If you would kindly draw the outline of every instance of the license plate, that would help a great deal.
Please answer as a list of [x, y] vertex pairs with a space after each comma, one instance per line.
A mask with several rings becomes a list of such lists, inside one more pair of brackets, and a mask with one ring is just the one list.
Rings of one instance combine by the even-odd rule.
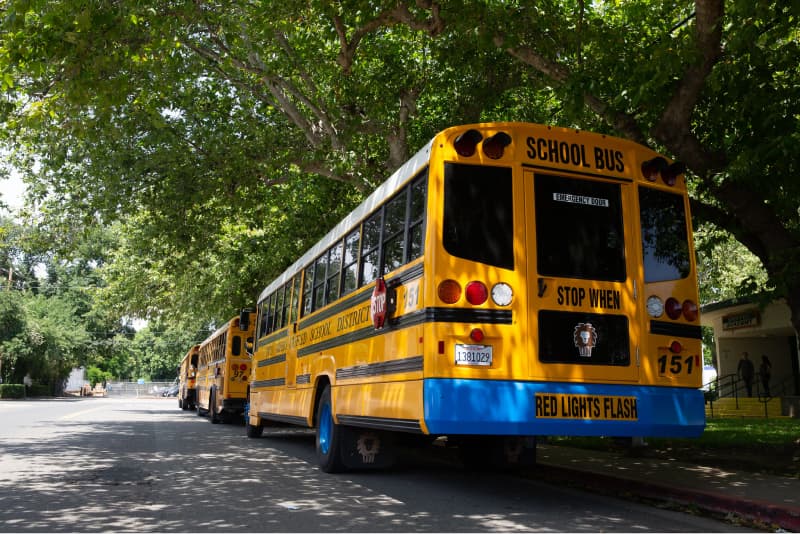
[[455, 365], [485, 366], [492, 366], [492, 346], [478, 345], [469, 345], [455, 344]]

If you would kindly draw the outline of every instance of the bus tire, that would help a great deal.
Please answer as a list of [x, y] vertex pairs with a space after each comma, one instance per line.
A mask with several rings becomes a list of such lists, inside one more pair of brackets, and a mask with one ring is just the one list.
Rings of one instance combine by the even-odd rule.
[[209, 410], [210, 420], [212, 424], [217, 424], [221, 422], [220, 416], [216, 410], [216, 391], [213, 391], [210, 397], [209, 406]]
[[345, 467], [341, 453], [341, 444], [343, 429], [333, 421], [330, 385], [326, 385], [319, 399], [316, 412], [316, 452], [319, 465], [322, 470], [327, 473], [335, 473], [344, 471]]
[[248, 438], [259, 438], [262, 436], [264, 428], [260, 422], [258, 425], [251, 425], [249, 421], [249, 417], [245, 416], [245, 422], [246, 434]]
[[472, 471], [482, 471], [497, 470], [504, 471], [536, 466], [536, 438], [523, 436], [463, 436], [459, 441], [459, 455], [465, 469]]
[[184, 405], [183, 399], [181, 398], [179, 398], [178, 401], [178, 407], [183, 410], [185, 410], [186, 409]]

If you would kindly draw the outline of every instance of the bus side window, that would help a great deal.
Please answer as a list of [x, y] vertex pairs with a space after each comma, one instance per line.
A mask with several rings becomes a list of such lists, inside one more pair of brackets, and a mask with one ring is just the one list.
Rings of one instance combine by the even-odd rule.
[[273, 330], [274, 304], [275, 298], [275, 294], [273, 293], [267, 297], [264, 307], [265, 311], [265, 327], [264, 334], [270, 334]]
[[298, 309], [300, 294], [300, 275], [298, 274], [293, 278], [292, 283], [292, 293], [289, 319], [290, 323], [294, 323], [297, 319], [298, 315]]
[[357, 288], [358, 260], [358, 250], [360, 233], [357, 228], [347, 236], [345, 240], [344, 251], [343, 282], [342, 296], [348, 294]]
[[407, 205], [407, 194], [409, 189], [405, 188], [401, 193], [387, 203], [384, 212], [384, 229], [383, 234], [384, 238], [383, 249], [384, 252], [383, 275], [402, 266], [404, 262], [405, 248], [405, 229]]
[[313, 306], [313, 299], [314, 265], [313, 263], [307, 267], [304, 272], [303, 295], [303, 306], [301, 316], [302, 318], [312, 312]]
[[343, 244], [341, 241], [330, 249], [327, 273], [326, 290], [326, 303], [331, 303], [338, 299], [339, 295], [339, 291]]
[[276, 330], [281, 329], [286, 325], [287, 300], [291, 297], [290, 296], [287, 291], [288, 284], [285, 284], [278, 289], [278, 298], [276, 306], [276, 312], [277, 316], [276, 323]]
[[289, 312], [291, 305], [291, 298], [292, 284], [291, 280], [285, 284], [283, 289], [284, 295], [283, 303], [283, 307], [281, 315], [281, 328], [285, 327], [289, 321]]
[[409, 244], [407, 248], [408, 257], [407, 260], [409, 262], [421, 256], [424, 248], [425, 210], [427, 175], [415, 182], [411, 185], [410, 211], [408, 218], [408, 236]]
[[259, 339], [267, 334], [267, 328], [268, 298], [259, 304], [258, 317], [259, 315], [259, 327], [257, 337]]
[[363, 286], [372, 282], [378, 277], [379, 267], [379, 256], [381, 211], [379, 210], [365, 221], [363, 228], [362, 251], [360, 263], [360, 270], [361, 278], [360, 285]]
[[327, 263], [327, 251], [315, 261], [314, 294], [313, 310], [321, 308], [325, 303], [325, 287]]

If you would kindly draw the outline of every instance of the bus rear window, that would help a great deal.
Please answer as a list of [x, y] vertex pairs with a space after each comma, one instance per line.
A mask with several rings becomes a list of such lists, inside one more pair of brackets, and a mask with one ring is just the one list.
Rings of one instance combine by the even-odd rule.
[[645, 282], [656, 282], [686, 278], [690, 272], [690, 262], [686, 218], [686, 214], [682, 195], [647, 187], [639, 187], [640, 214]]
[[445, 163], [444, 215], [443, 226], [443, 244], [446, 251], [451, 255], [473, 261], [508, 269], [514, 269], [513, 236], [512, 171], [508, 168]]
[[609, 281], [624, 281], [626, 276], [624, 236], [620, 184], [545, 175], [535, 175], [536, 241], [539, 275]]

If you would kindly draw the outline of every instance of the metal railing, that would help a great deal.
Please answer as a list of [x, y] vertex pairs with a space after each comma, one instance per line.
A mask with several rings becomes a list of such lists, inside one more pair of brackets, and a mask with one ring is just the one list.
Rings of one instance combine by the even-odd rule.
[[761, 378], [761, 374], [757, 373], [751, 386], [751, 390], [756, 394], [748, 397], [746, 382], [735, 373], [715, 378], [701, 387], [705, 390], [705, 399], [713, 411], [713, 401], [723, 398], [735, 398], [735, 409], [740, 409], [739, 398], [755, 398], [764, 405], [764, 417], [768, 417], [768, 404], [771, 399], [787, 395], [791, 395], [794, 390], [794, 379], [790, 376], [776, 382], [769, 382], [765, 388]]

